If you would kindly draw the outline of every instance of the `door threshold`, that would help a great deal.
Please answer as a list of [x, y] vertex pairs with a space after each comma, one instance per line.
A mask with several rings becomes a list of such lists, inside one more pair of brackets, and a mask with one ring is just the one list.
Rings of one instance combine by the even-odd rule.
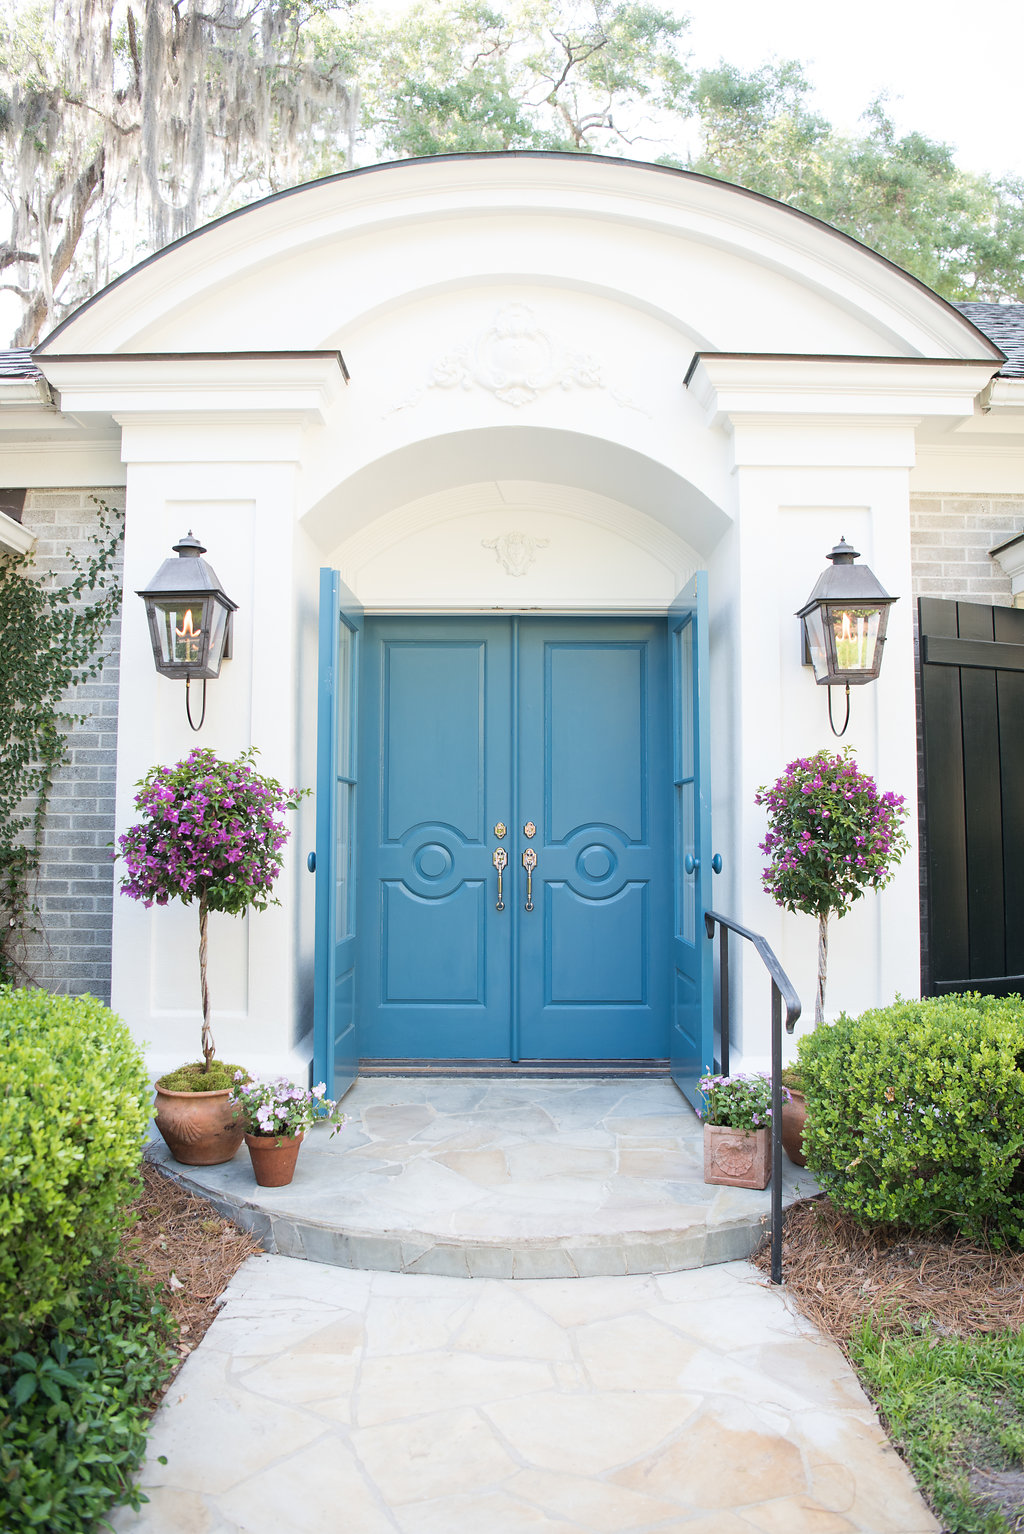
[[371, 1058], [360, 1061], [358, 1075], [369, 1077], [393, 1076], [398, 1077], [481, 1077], [519, 1079], [667, 1078], [670, 1074], [669, 1059], [627, 1060], [525, 1060], [517, 1062], [489, 1059], [385, 1059]]

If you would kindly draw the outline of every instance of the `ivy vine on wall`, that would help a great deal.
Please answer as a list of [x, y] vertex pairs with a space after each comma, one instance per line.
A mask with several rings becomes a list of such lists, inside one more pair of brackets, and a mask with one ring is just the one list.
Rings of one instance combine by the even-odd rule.
[[35, 570], [31, 553], [0, 556], [0, 982], [26, 979], [18, 959], [21, 938], [39, 916], [32, 894], [39, 868], [46, 813], [56, 771], [65, 759], [68, 729], [83, 715], [68, 704], [68, 690], [100, 673], [104, 659], [101, 648], [105, 632], [122, 599], [115, 563], [124, 528], [122, 514], [94, 496], [98, 514], [96, 530], [90, 535], [88, 553], [80, 557], [68, 550], [71, 576], [64, 584]]

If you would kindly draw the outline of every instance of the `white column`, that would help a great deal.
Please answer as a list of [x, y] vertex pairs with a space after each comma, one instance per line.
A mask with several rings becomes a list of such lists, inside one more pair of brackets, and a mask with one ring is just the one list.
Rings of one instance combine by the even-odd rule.
[[[743, 874], [738, 892], [740, 920], [767, 936], [805, 1004], [804, 1028], [813, 1021], [817, 931], [815, 917], [783, 913], [762, 889], [764, 858], [757, 849], [766, 829], [765, 813], [754, 801], [758, 788], [775, 780], [792, 760], [824, 748], [837, 752], [851, 744], [861, 769], [873, 775], [881, 791], [892, 790], [906, 797], [911, 844], [889, 889], [868, 893], [841, 919], [831, 919], [826, 1015], [864, 1010], [919, 991], [918, 865], [916, 848], [917, 764], [907, 465], [864, 467], [740, 467], [737, 471], [739, 512], [739, 576], [734, 617], [738, 665], [733, 702], [736, 816]], [[795, 612], [805, 602], [833, 546], [845, 534], [887, 590], [900, 598], [892, 612], [879, 682], [851, 689], [850, 725], [841, 740], [834, 738], [828, 722], [828, 690], [815, 684], [812, 671], [801, 664], [801, 631]], [[768, 983], [758, 963], [745, 964], [744, 1022], [739, 1042], [745, 1056], [767, 1054]], [[841, 730], [845, 709], [843, 689], [833, 690], [833, 717]]]
[[[299, 432], [291, 426], [276, 430], [263, 421], [225, 431], [220, 450], [234, 460], [194, 462], [195, 440], [190, 422], [138, 423], [123, 421], [128, 472], [117, 799], [118, 831], [133, 821], [135, 784], [153, 765], [179, 761], [198, 745], [230, 758], [252, 745], [258, 749], [257, 768], [289, 787], [313, 787], [315, 766], [315, 560], [296, 526]], [[210, 982], [218, 1056], [257, 1071], [288, 1071], [304, 1080], [307, 1053], [294, 1048], [311, 1025], [312, 880], [304, 868], [314, 823], [311, 804], [287, 817], [291, 833], [275, 892], [282, 905], [239, 918], [213, 914], [210, 920]], [[113, 1004], [147, 1046], [154, 1069], [161, 1070], [198, 1056], [201, 1018], [197, 961], [198, 907], [175, 904], [147, 910], [138, 902], [115, 896], [113, 935]], [[227, 593], [235, 602], [232, 657], [208, 686], [206, 720], [200, 733], [193, 733], [186, 720], [184, 686], [157, 675], [152, 659], [143, 603], [137, 596], [181, 535], [191, 529], [202, 541]], [[193, 717], [198, 718], [202, 689], [192, 685]]]
[[[732, 780], [727, 823], [733, 846], [716, 845], [737, 870], [725, 889], [741, 922], [766, 936], [795, 984], [805, 1009], [801, 1028], [813, 1023], [817, 926], [815, 917], [782, 912], [762, 889], [764, 811], [753, 803], [758, 787], [773, 782], [794, 758], [850, 744], [881, 790], [903, 794], [909, 811], [906, 828], [911, 844], [889, 889], [864, 895], [844, 918], [831, 921], [826, 1015], [864, 1010], [919, 991], [919, 885], [917, 851], [917, 759], [909, 521], [909, 476], [915, 460], [917, 426], [932, 417], [949, 425], [973, 416], [975, 396], [987, 381], [990, 366], [957, 362], [704, 353], [690, 375], [689, 388], [703, 409], [706, 425], [727, 432], [732, 444], [735, 527], [711, 568], [712, 580], [726, 576], [713, 604], [717, 631], [711, 639], [731, 654], [730, 693], [716, 704], [717, 731], [728, 740], [727, 761], [718, 746], [715, 759]], [[795, 616], [827, 563], [827, 552], [845, 534], [887, 590], [900, 599], [892, 612], [880, 679], [851, 691], [850, 726], [841, 742], [832, 735], [827, 719], [827, 692], [801, 663], [801, 629]], [[740, 996], [733, 1032], [746, 1068], [764, 1068], [770, 1054], [769, 984], [755, 955], [742, 962]], [[841, 689], [833, 701], [844, 712]]]

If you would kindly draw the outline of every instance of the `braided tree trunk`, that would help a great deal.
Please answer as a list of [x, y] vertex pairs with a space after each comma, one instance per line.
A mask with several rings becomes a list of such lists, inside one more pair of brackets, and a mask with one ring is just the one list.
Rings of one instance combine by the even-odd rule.
[[815, 1003], [815, 1027], [820, 1026], [824, 1019], [824, 1006], [827, 970], [828, 938], [828, 914], [818, 916], [818, 948], [817, 985]]
[[207, 898], [205, 890], [200, 897], [199, 910], [200, 937], [199, 944], [199, 958], [203, 1016], [202, 1039], [202, 1048], [206, 1070], [210, 1070], [210, 1065], [215, 1053], [215, 1047], [211, 1030], [211, 1012], [207, 973], [207, 923], [208, 913]]

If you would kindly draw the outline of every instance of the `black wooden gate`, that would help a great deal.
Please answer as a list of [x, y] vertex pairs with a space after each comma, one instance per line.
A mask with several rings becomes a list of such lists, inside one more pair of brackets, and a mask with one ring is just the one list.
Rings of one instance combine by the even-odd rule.
[[996, 995], [1024, 991], [1024, 610], [924, 598], [919, 600], [926, 858], [926, 989], [931, 995], [969, 989]]

